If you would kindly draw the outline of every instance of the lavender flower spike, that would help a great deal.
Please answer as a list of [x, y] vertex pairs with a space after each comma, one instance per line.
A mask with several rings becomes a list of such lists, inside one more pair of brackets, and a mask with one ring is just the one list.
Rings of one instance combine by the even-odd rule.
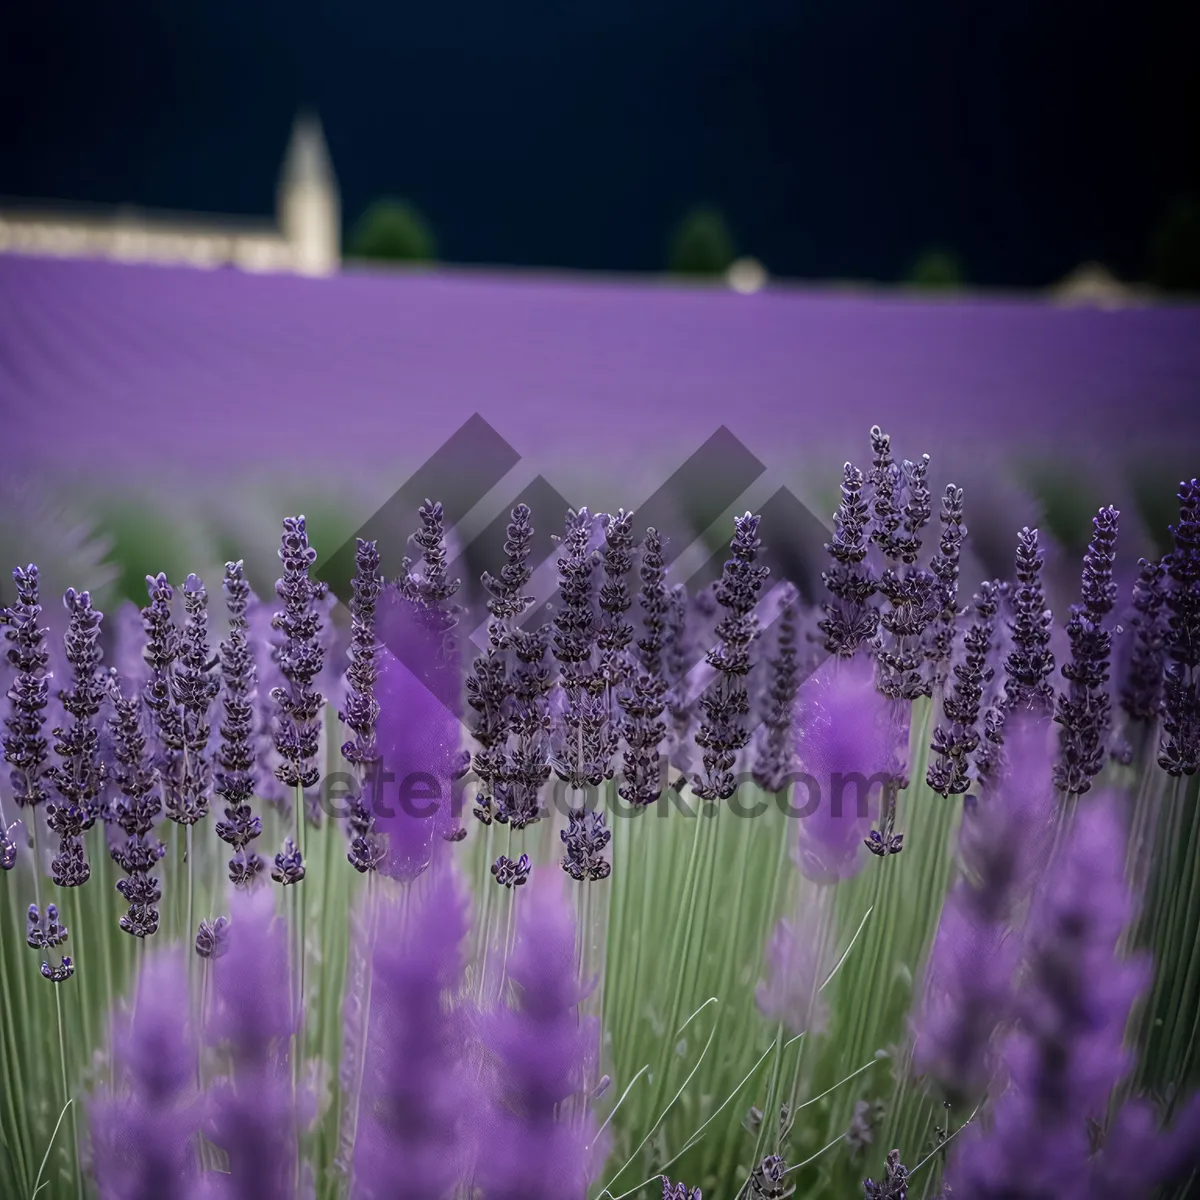
[[0, 611], [0, 622], [7, 626], [4, 637], [10, 644], [6, 657], [18, 673], [7, 695], [11, 705], [11, 715], [4, 720], [7, 730], [3, 742], [5, 759], [12, 769], [9, 777], [17, 806], [34, 808], [47, 799], [48, 794], [44, 779], [47, 763], [48, 745], [43, 730], [49, 694], [49, 677], [45, 671], [50, 657], [45, 644], [46, 629], [39, 625], [42, 610], [39, 598], [38, 568], [31, 563], [26, 569], [16, 568], [13, 573], [17, 591], [17, 603]]
[[[119, 792], [110, 809], [110, 856], [128, 877], [115, 885], [130, 906], [119, 927], [132, 936], [144, 938], [156, 932], [159, 925], [158, 903], [161, 899], [160, 880], [150, 873], [165, 853], [165, 845], [153, 834], [154, 822], [163, 809], [159, 794], [160, 783], [143, 725], [141, 699], [136, 696], [127, 698], [121, 691], [119, 681], [112, 680], [112, 697], [115, 715], [110, 724], [115, 763], [113, 775]], [[123, 841], [115, 836], [117, 828], [125, 835]]]
[[556, 872], [533, 880], [518, 910], [517, 942], [508, 964], [508, 975], [516, 990], [517, 1006], [480, 1014], [480, 1032], [489, 1063], [485, 1086], [487, 1098], [478, 1126], [480, 1153], [475, 1166], [475, 1182], [490, 1200], [585, 1200], [590, 1181], [604, 1160], [606, 1147], [597, 1144], [595, 1119], [584, 1115], [585, 1096], [594, 1082], [596, 1034], [593, 1021], [579, 1018], [578, 1008], [591, 990], [577, 977], [575, 923]]
[[954, 1102], [973, 1101], [983, 1094], [996, 1068], [994, 1039], [999, 1026], [1012, 1015], [1015, 1002], [1012, 986], [1021, 950], [1012, 929], [1022, 902], [1035, 885], [1053, 836], [1056, 805], [1048, 756], [1028, 720], [1013, 719], [1010, 767], [999, 786], [965, 810], [960, 837], [960, 856], [964, 875], [947, 896], [925, 972], [924, 991], [915, 1010], [913, 1068], [936, 1078]]
[[820, 883], [854, 876], [864, 863], [860, 851], [870, 823], [879, 809], [879, 795], [893, 777], [890, 769], [900, 736], [893, 722], [892, 706], [875, 688], [873, 671], [869, 661], [861, 657], [853, 661], [829, 661], [800, 688], [797, 721], [798, 752], [803, 770], [811, 779], [806, 796], [793, 799], [803, 819], [799, 821], [798, 866], [805, 877]]
[[384, 582], [379, 571], [380, 558], [375, 542], [357, 538], [356, 570], [352, 585], [351, 611], [353, 626], [350, 649], [351, 664], [347, 672], [349, 688], [345, 709], [339, 716], [356, 737], [341, 748], [346, 761], [353, 764], [366, 765], [376, 761], [375, 726], [380, 709], [373, 692], [378, 676], [377, 660], [380, 648], [375, 633], [376, 604]]
[[1133, 614], [1130, 621], [1133, 637], [1121, 693], [1121, 705], [1130, 720], [1145, 723], [1153, 722], [1158, 716], [1161, 703], [1164, 663], [1165, 624], [1162, 611], [1164, 606], [1166, 570], [1161, 562], [1139, 559], [1139, 576], [1133, 585], [1132, 600]]
[[[317, 783], [321, 773], [317, 761], [320, 745], [322, 697], [312, 685], [322, 668], [324, 653], [319, 636], [322, 625], [317, 603], [326, 596], [326, 584], [312, 581], [308, 575], [317, 553], [308, 543], [304, 515], [285, 519], [279, 555], [285, 573], [276, 583], [276, 592], [284, 607], [275, 614], [272, 624], [285, 637], [279, 653], [279, 667], [287, 685], [271, 690], [278, 714], [275, 741], [281, 760], [275, 775], [283, 785], [301, 792]], [[276, 856], [273, 878], [285, 883], [295, 883], [304, 877], [301, 851], [293, 843]], [[296, 817], [297, 836], [308, 814], [298, 794]]]
[[696, 795], [707, 800], [729, 799], [737, 788], [733, 771], [738, 755], [751, 739], [745, 720], [750, 710], [746, 682], [751, 666], [751, 648], [760, 632], [754, 611], [760, 591], [769, 574], [769, 568], [755, 563], [761, 547], [758, 530], [761, 518], [748, 512], [735, 520], [735, 532], [715, 595], [724, 613], [716, 629], [719, 644], [709, 652], [705, 661], [718, 672], [717, 679], [699, 700], [704, 716], [695, 744], [703, 748], [703, 776], [692, 783]]
[[381, 910], [372, 954], [370, 1014], [350, 1193], [352, 1200], [443, 1200], [461, 1180], [470, 1162], [468, 1113], [474, 1099], [474, 1079], [467, 1076], [465, 1013], [455, 1008], [464, 975], [462, 945], [468, 926], [464, 893], [449, 869], [443, 866], [423, 877], [404, 910], [393, 900]]
[[116, 1090], [103, 1090], [89, 1105], [94, 1173], [100, 1200], [191, 1200], [200, 1174], [196, 1150], [201, 1117], [195, 1091], [198, 1057], [196, 1035], [189, 1016], [187, 973], [181, 956], [174, 951], [149, 957], [136, 982], [136, 1000], [131, 1013], [114, 1016], [112, 1040]]
[[216, 833], [234, 852], [229, 864], [229, 879], [236, 885], [249, 885], [259, 878], [266, 860], [248, 847], [262, 832], [261, 819], [253, 814], [250, 804], [255, 788], [256, 756], [254, 742], [255, 701], [255, 662], [248, 638], [247, 611], [251, 590], [245, 579], [242, 561], [225, 563], [224, 587], [230, 619], [230, 634], [220, 647], [220, 659], [224, 685], [223, 716], [215, 791], [225, 799], [225, 820], [216, 823]]
[[1007, 711], [1021, 708], [1047, 714], [1053, 706], [1054, 692], [1049, 680], [1054, 668], [1054, 657], [1050, 649], [1050, 631], [1052, 615], [1047, 606], [1042, 580], [1044, 553], [1039, 545], [1038, 530], [1025, 527], [1020, 532], [1016, 557], [1017, 586], [1013, 594], [1014, 618], [1012, 624], [1013, 649], [1006, 659], [1006, 686], [1005, 707]]
[[319, 714], [324, 701], [311, 685], [322, 668], [323, 654], [318, 637], [322, 624], [315, 604], [325, 596], [327, 585], [310, 580], [309, 573], [317, 552], [308, 543], [304, 515], [285, 519], [279, 554], [285, 572], [276, 584], [276, 592], [283, 605], [271, 624], [285, 636], [278, 663], [288, 686], [274, 689], [272, 695], [279, 712], [276, 747], [283, 760], [275, 774], [286, 787], [309, 788], [320, 778], [317, 763], [320, 735]]
[[1147, 962], [1117, 960], [1117, 943], [1134, 910], [1124, 879], [1125, 837], [1117, 805], [1101, 800], [1078, 811], [1072, 833], [1035, 904], [1026, 932], [1026, 985], [1016, 1003], [1020, 1026], [1007, 1040], [1004, 1057], [1010, 1083], [995, 1105], [993, 1125], [986, 1134], [963, 1134], [947, 1175], [954, 1193], [983, 1198], [1018, 1194], [1077, 1198], [1094, 1194], [1086, 1186], [1091, 1155], [1087, 1122], [1102, 1120], [1112, 1091], [1132, 1063], [1122, 1043], [1132, 1004], [1150, 979]]
[[778, 794], [785, 791], [796, 772], [795, 704], [799, 686], [796, 639], [798, 592], [789, 583], [783, 596], [777, 621], [778, 630], [775, 656], [768, 661], [769, 678], [764, 699], [763, 724], [760, 731], [753, 776], [759, 787], [766, 791]]
[[1102, 624], [1112, 609], [1118, 591], [1112, 577], [1119, 512], [1113, 507], [1102, 508], [1093, 520], [1094, 534], [1084, 558], [1082, 582], [1082, 602], [1072, 606], [1067, 631], [1071, 646], [1071, 661], [1061, 668], [1069, 689], [1058, 698], [1056, 720], [1060, 725], [1061, 758], [1055, 769], [1055, 784], [1067, 793], [1081, 795], [1089, 790], [1093, 779], [1105, 763], [1111, 704], [1108, 688], [1110, 658], [1113, 633]]
[[289, 1050], [292, 1036], [299, 1033], [302, 1017], [292, 1011], [286, 924], [274, 915], [274, 895], [271, 889], [235, 890], [230, 892], [231, 918], [224, 938], [224, 953], [211, 959], [211, 1003], [204, 1031], [205, 1045], [227, 1049], [230, 1072], [212, 1083], [204, 1094], [204, 1135], [227, 1155], [229, 1174], [223, 1180], [222, 1200], [296, 1200], [296, 1138], [313, 1114], [312, 1097], [304, 1090], [294, 1098]]
[[1194, 775], [1200, 768], [1200, 478], [1181, 483], [1179, 491], [1180, 520], [1172, 529], [1174, 548], [1164, 561], [1171, 583], [1165, 603], [1168, 614], [1166, 645], [1168, 664], [1163, 686], [1163, 730], [1159, 763], [1171, 776]]
[[824, 615], [818, 626], [825, 637], [824, 646], [829, 653], [848, 659], [872, 640], [878, 627], [879, 613], [869, 602], [876, 591], [876, 583], [870, 563], [865, 561], [869, 550], [869, 507], [862, 495], [864, 481], [862, 472], [847, 461], [844, 465], [840, 504], [833, 518], [835, 527], [834, 540], [823, 547], [835, 561], [831, 569], [822, 573], [822, 580], [833, 599], [823, 603]]
[[89, 592], [78, 593], [72, 588], [66, 591], [63, 601], [70, 615], [65, 653], [72, 670], [72, 687], [59, 693], [65, 711], [72, 719], [69, 729], [55, 728], [55, 749], [61, 761], [46, 773], [62, 799], [47, 806], [48, 826], [59, 838], [59, 851], [51, 863], [54, 881], [61, 887], [80, 887], [91, 876], [81, 836], [95, 824], [106, 770], [98, 755], [98, 733], [93, 723], [106, 691], [100, 673], [101, 653], [99, 645], [100, 626], [103, 614], [92, 607]]

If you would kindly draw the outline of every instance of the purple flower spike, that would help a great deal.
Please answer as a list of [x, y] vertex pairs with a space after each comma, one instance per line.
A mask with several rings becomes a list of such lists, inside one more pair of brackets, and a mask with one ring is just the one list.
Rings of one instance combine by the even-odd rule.
[[0, 820], [0, 869], [10, 870], [14, 867], [17, 856], [17, 844], [12, 835], [15, 825], [6, 825]]
[[195, 1092], [198, 1056], [195, 1032], [190, 1020], [186, 967], [180, 955], [174, 952], [149, 957], [138, 979], [133, 1015], [113, 1018], [114, 1090], [104, 1089], [89, 1106], [94, 1172], [100, 1200], [191, 1200], [198, 1177], [197, 1137], [202, 1119]]
[[1132, 721], [1148, 723], [1156, 719], [1160, 709], [1164, 668], [1165, 622], [1163, 618], [1166, 570], [1161, 562], [1139, 559], [1139, 574], [1132, 591], [1132, 642], [1121, 692], [1121, 705]]
[[249, 624], [247, 614], [251, 593], [244, 576], [243, 564], [239, 561], [226, 563], [224, 586], [230, 620], [230, 634], [220, 645], [220, 661], [224, 685], [223, 718], [220, 728], [221, 744], [217, 759], [219, 768], [215, 776], [215, 791], [225, 799], [225, 819], [216, 823], [216, 834], [234, 850], [229, 866], [229, 876], [233, 883], [248, 886], [259, 877], [265, 864], [263, 857], [248, 847], [261, 833], [261, 819], [253, 814], [250, 804], [256, 781], [256, 757], [254, 741], [255, 703], [255, 662], [249, 639]]
[[487, 1101], [479, 1120], [479, 1155], [475, 1169], [475, 1183], [490, 1200], [585, 1200], [589, 1183], [604, 1160], [605, 1147], [596, 1145], [596, 1124], [584, 1107], [595, 1069], [596, 1028], [594, 1020], [580, 1018], [578, 1008], [591, 989], [579, 981], [575, 950], [576, 926], [557, 871], [534, 881], [518, 906], [517, 941], [506, 970], [515, 992], [515, 1005], [480, 1015], [481, 1033], [490, 1068], [486, 1075]]
[[795, 774], [795, 705], [799, 684], [796, 638], [798, 594], [790, 583], [783, 598], [777, 623], [778, 632], [775, 655], [768, 662], [769, 679], [763, 700], [763, 724], [759, 732], [756, 760], [753, 771], [756, 784], [765, 791], [778, 794], [784, 791]]
[[1006, 710], [1024, 709], [1047, 714], [1054, 704], [1054, 693], [1050, 680], [1054, 667], [1054, 657], [1050, 647], [1051, 613], [1048, 608], [1042, 580], [1044, 553], [1039, 544], [1039, 530], [1026, 527], [1019, 534], [1015, 569], [1017, 584], [1012, 596], [1014, 614], [1011, 626], [1013, 648], [1006, 660]]
[[[863, 864], [860, 848], [879, 805], [880, 790], [894, 777], [891, 768], [900, 735], [894, 725], [892, 707], [876, 690], [870, 661], [861, 659], [828, 662], [800, 689], [797, 733], [799, 758], [807, 778], [802, 776], [793, 803], [801, 812], [798, 866], [806, 877], [820, 883], [854, 876]], [[801, 794], [800, 784], [804, 784], [808, 794]]]
[[718, 675], [700, 700], [703, 717], [695, 742], [703, 751], [703, 775], [692, 780], [694, 793], [705, 800], [723, 800], [732, 797], [737, 787], [734, 769], [739, 753], [748, 745], [751, 736], [745, 719], [749, 712], [747, 680], [752, 664], [751, 649], [761, 633], [755, 611], [760, 591], [769, 574], [769, 568], [756, 563], [762, 544], [758, 534], [761, 517], [748, 512], [735, 520], [735, 531], [721, 578], [714, 591], [723, 614], [716, 628], [718, 643], [705, 658]]
[[159, 780], [143, 720], [143, 703], [138, 695], [128, 698], [122, 693], [120, 681], [112, 682], [112, 700], [115, 713], [109, 724], [113, 748], [113, 777], [119, 792], [111, 806], [108, 830], [111, 859], [130, 877], [116, 885], [131, 907], [120, 923], [121, 928], [132, 936], [147, 937], [158, 930], [159, 914], [156, 905], [161, 897], [158, 878], [150, 874], [165, 852], [165, 846], [153, 833], [155, 821], [163, 809], [159, 794]]
[[1168, 663], [1163, 685], [1163, 727], [1159, 763], [1171, 776], [1194, 775], [1200, 768], [1200, 478], [1181, 483], [1179, 491], [1180, 520], [1172, 529], [1174, 547], [1164, 562], [1171, 584], [1164, 603], [1168, 612], [1166, 646]]
[[822, 574], [822, 580], [833, 599], [823, 603], [824, 616], [818, 627], [824, 635], [826, 651], [839, 657], [851, 658], [875, 636], [879, 620], [878, 609], [869, 603], [876, 591], [876, 580], [870, 563], [866, 561], [870, 545], [869, 524], [869, 507], [862, 494], [864, 483], [863, 473], [850, 463], [844, 463], [841, 499], [834, 517], [835, 539], [823, 547], [834, 560], [833, 566]]
[[1088, 791], [1105, 762], [1111, 705], [1108, 686], [1113, 631], [1102, 624], [1114, 605], [1117, 589], [1112, 577], [1119, 512], [1113, 507], [1102, 508], [1093, 520], [1094, 534], [1085, 556], [1082, 580], [1082, 602], [1072, 606], [1067, 628], [1071, 646], [1071, 661], [1061, 668], [1069, 690], [1058, 697], [1056, 719], [1060, 726], [1061, 761], [1055, 766], [1055, 782], [1064, 791], [1078, 796]]
[[1092, 1169], [1088, 1122], [1103, 1120], [1111, 1092], [1129, 1070], [1130, 1058], [1122, 1043], [1131, 1007], [1149, 979], [1148, 963], [1116, 959], [1118, 939], [1134, 912], [1124, 878], [1125, 837], [1116, 805], [1100, 800], [1078, 810], [1071, 835], [1035, 903], [1026, 932], [1026, 983], [1015, 1003], [1019, 1024], [1003, 1049], [1009, 1084], [994, 1106], [992, 1127], [985, 1133], [967, 1133], [961, 1140], [947, 1176], [955, 1194], [984, 1197], [1018, 1194], [1081, 1198], [1095, 1194], [1086, 1186]]
[[348, 692], [344, 710], [338, 715], [356, 737], [342, 746], [343, 755], [348, 763], [366, 766], [376, 761], [375, 726], [380, 710], [373, 691], [378, 675], [377, 659], [380, 647], [376, 639], [375, 624], [376, 605], [384, 582], [379, 570], [380, 560], [375, 542], [357, 539], [356, 570], [352, 585], [351, 609], [353, 628], [349, 653], [351, 662], [347, 672]]
[[277, 662], [287, 685], [271, 690], [278, 712], [274, 743], [282, 761], [276, 769], [276, 776], [286, 788], [311, 788], [319, 779], [320, 713], [324, 700], [312, 685], [322, 668], [324, 655], [319, 635], [323, 627], [318, 603], [326, 598], [326, 584], [312, 581], [309, 574], [317, 552], [308, 543], [304, 515], [285, 519], [279, 557], [283, 565], [283, 577], [276, 582], [276, 592], [284, 607], [275, 613], [272, 625], [284, 635]]
[[996, 1065], [994, 1039], [998, 1027], [1012, 1015], [1015, 1003], [1012, 987], [1020, 956], [1020, 944], [1010, 925], [1022, 899], [1033, 890], [1051, 844], [1056, 808], [1048, 755], [1039, 743], [1038, 730], [1017, 720], [1013, 728], [1011, 765], [1000, 786], [964, 812], [959, 850], [965, 875], [947, 896], [926, 970], [925, 987], [914, 1022], [914, 1068], [937, 1078], [956, 1103], [977, 1099], [991, 1080]]
[[10, 780], [17, 807], [35, 807], [47, 799], [48, 793], [44, 778], [47, 766], [48, 746], [44, 733], [45, 713], [49, 698], [48, 652], [45, 642], [46, 629], [40, 625], [41, 612], [37, 566], [32, 564], [13, 571], [18, 603], [0, 611], [0, 623], [7, 626], [4, 636], [10, 645], [5, 656], [17, 672], [7, 695], [12, 713], [4, 720], [8, 731], [3, 740], [5, 759], [12, 769]]
[[274, 916], [274, 894], [271, 889], [243, 890], [230, 891], [231, 917], [225, 936], [225, 953], [211, 960], [211, 1004], [204, 1032], [206, 1045], [227, 1047], [230, 1058], [230, 1074], [213, 1082], [205, 1094], [205, 1136], [227, 1154], [229, 1170], [221, 1196], [228, 1200], [295, 1200], [296, 1190], [296, 1140], [299, 1129], [311, 1115], [311, 1097], [305, 1093], [293, 1099], [290, 1047], [292, 1035], [300, 1033], [300, 1017], [292, 1013], [286, 924]]
[[474, 1078], [467, 1073], [465, 1015], [454, 1008], [463, 977], [462, 943], [468, 929], [467, 908], [462, 890], [447, 866], [427, 874], [415, 887], [406, 907], [387, 902], [380, 912], [372, 958], [370, 1014], [353, 1162], [352, 1200], [443, 1200], [461, 1180], [470, 1162], [468, 1113], [473, 1102]]
[[376, 725], [376, 750], [383, 773], [367, 777], [373, 827], [362, 835], [366, 843], [350, 854], [375, 855], [387, 847], [376, 868], [383, 874], [402, 880], [413, 879], [432, 864], [455, 825], [451, 802], [451, 784], [458, 766], [460, 681], [456, 657], [447, 651], [445, 635], [427, 623], [420, 608], [389, 586], [381, 593], [376, 619], [381, 647], [375, 694], [380, 709]]

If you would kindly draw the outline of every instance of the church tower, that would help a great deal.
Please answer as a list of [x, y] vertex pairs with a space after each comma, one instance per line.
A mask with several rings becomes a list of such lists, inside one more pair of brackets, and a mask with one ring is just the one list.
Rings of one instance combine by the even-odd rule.
[[280, 178], [277, 203], [280, 228], [295, 257], [295, 269], [302, 274], [326, 275], [337, 271], [340, 261], [341, 224], [339, 196], [320, 122], [316, 115], [302, 114], [296, 118]]

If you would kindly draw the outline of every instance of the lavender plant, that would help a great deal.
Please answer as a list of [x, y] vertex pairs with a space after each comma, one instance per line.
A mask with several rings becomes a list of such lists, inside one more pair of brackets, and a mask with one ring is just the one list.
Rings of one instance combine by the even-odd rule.
[[[1037, 530], [1021, 530], [1014, 581], [984, 581], [969, 609], [958, 599], [967, 541], [964, 489], [943, 490], [937, 546], [922, 557], [933, 507], [928, 458], [898, 462], [877, 426], [869, 477], [845, 467], [824, 598], [810, 607], [791, 584], [767, 593], [759, 516], [738, 517], [721, 581], [695, 597], [668, 579], [663, 539], [651, 528], [637, 551], [632, 513], [568, 513], [550, 624], [532, 610], [532, 512], [513, 509], [499, 576], [487, 576], [486, 646], [464, 674], [445, 510], [428, 500], [399, 581], [385, 584], [376, 543], [358, 543], [343, 672], [333, 670], [331, 614], [303, 517], [285, 521], [274, 629], [238, 561], [225, 564], [228, 631], [213, 654], [203, 583], [150, 576], [140, 648], [126, 610], [105, 672], [101, 619], [84, 591], [70, 591], [61, 688], [52, 687], [59, 651], [44, 635], [36, 567], [16, 571], [17, 601], [4, 610], [8, 706], [0, 831], [0, 996], [0, 1191], [17, 1196], [476, 1197], [652, 1198], [937, 1195], [943, 1169], [954, 1195], [1138, 1197], [1171, 1182], [1182, 1197], [1196, 1163], [1200, 976], [1195, 969], [1199, 824], [1191, 750], [1196, 687], [1197, 485], [1183, 484], [1173, 549], [1122, 597], [1113, 571], [1117, 510], [1098, 512], [1077, 601], [1056, 623]], [[262, 887], [258, 837], [285, 841], [272, 873], [288, 892]], [[37, 950], [57, 1004], [38, 1000], [24, 942]], [[68, 863], [38, 854], [47, 831], [70, 842]], [[175, 820], [181, 872], [165, 867], [166, 818]], [[810, 629], [831, 657], [807, 677]], [[110, 1051], [95, 1058], [108, 1012], [115, 1012]], [[1106, 753], [1117, 731], [1132, 747], [1121, 763]], [[215, 794], [225, 810], [210, 834], [203, 819]], [[1053, 650], [1058, 637], [1071, 649], [1057, 683]], [[70, 1127], [75, 1106], [87, 1110], [87, 1137]], [[475, 770], [462, 776], [463, 732]], [[187, 966], [163, 942], [188, 946]]]

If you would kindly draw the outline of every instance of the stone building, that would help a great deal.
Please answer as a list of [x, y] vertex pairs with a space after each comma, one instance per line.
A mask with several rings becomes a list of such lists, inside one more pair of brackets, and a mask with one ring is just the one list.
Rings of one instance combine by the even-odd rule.
[[327, 275], [339, 269], [341, 236], [339, 195], [320, 122], [315, 116], [301, 115], [295, 121], [279, 179], [276, 220], [140, 210], [126, 207], [109, 210], [87, 206], [0, 202], [0, 253], [73, 258], [98, 258], [132, 262], [214, 267], [232, 265], [248, 271]]

